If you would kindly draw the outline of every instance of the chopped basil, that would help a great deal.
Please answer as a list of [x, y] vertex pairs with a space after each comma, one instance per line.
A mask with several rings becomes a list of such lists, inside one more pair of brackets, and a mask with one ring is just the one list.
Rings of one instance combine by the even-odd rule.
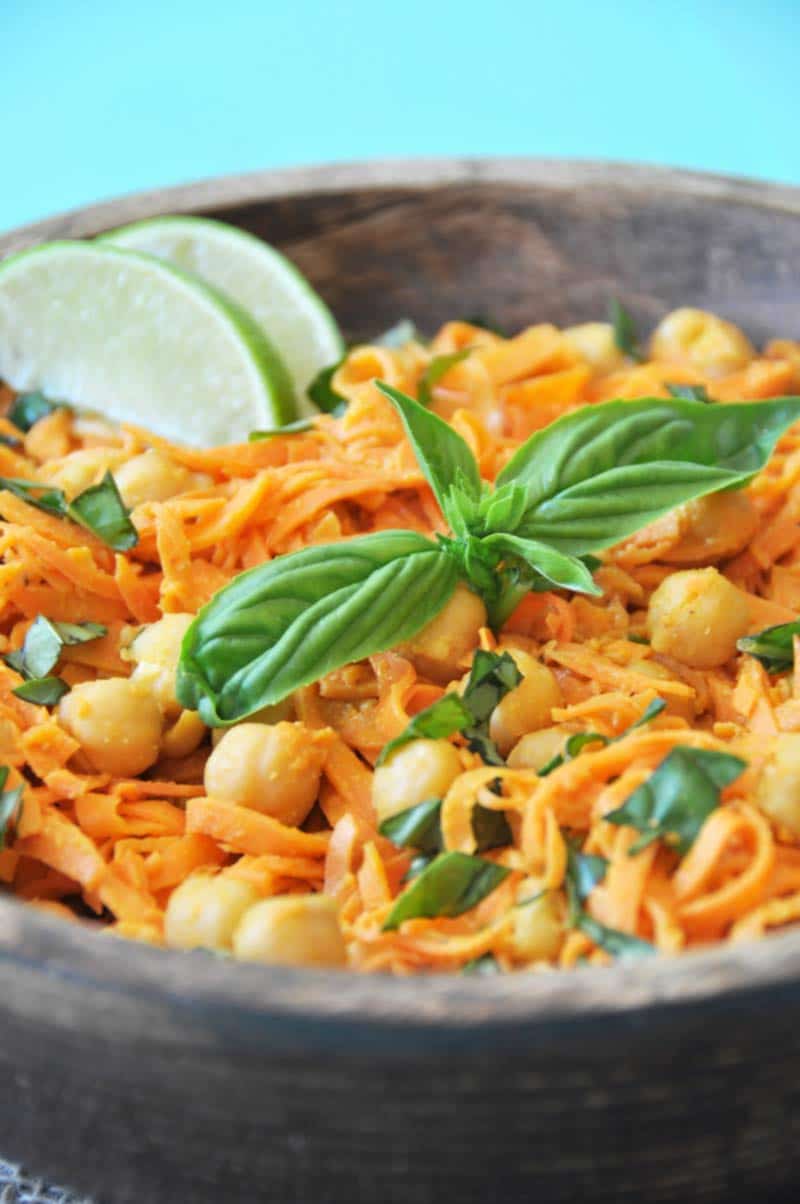
[[305, 432], [314, 428], [315, 422], [313, 416], [308, 416], [278, 427], [260, 430], [252, 431], [248, 438], [249, 442], [261, 441], [278, 436]]
[[20, 430], [27, 433], [38, 421], [61, 408], [65, 408], [65, 402], [51, 402], [40, 390], [18, 395], [12, 404], [7, 415], [10, 422]]
[[494, 976], [503, 972], [499, 964], [492, 954], [486, 954], [473, 959], [463, 965], [461, 973], [465, 975], [480, 976]]
[[69, 505], [70, 516], [93, 533], [103, 542], [115, 550], [122, 551], [132, 548], [138, 541], [138, 535], [129, 515], [112, 474], [107, 471], [102, 481], [79, 494]]
[[379, 833], [398, 846], [414, 848], [424, 853], [433, 853], [441, 851], [440, 813], [441, 809], [441, 799], [431, 798], [398, 813], [383, 821], [379, 828]]
[[436, 857], [398, 898], [383, 926], [384, 930], [395, 930], [406, 920], [418, 918], [454, 917], [472, 909], [500, 885], [509, 873], [508, 869], [481, 858], [457, 852], [447, 852]]
[[376, 763], [380, 767], [396, 749], [417, 738], [444, 738], [458, 732], [463, 734], [471, 750], [479, 753], [487, 764], [500, 765], [505, 764], [488, 734], [488, 721], [493, 711], [503, 697], [522, 680], [522, 676], [509, 653], [498, 654], [480, 649], [475, 653], [469, 679], [463, 695], [447, 694], [413, 717], [402, 733], [383, 748]]
[[737, 642], [737, 649], [755, 657], [771, 673], [779, 673], [792, 668], [794, 659], [793, 653], [794, 637], [800, 635], [800, 620], [769, 627], [753, 635], [740, 638]]
[[0, 489], [7, 490], [36, 508], [57, 517], [69, 519], [93, 533], [108, 546], [117, 551], [127, 550], [136, 545], [138, 537], [111, 473], [107, 471], [102, 481], [79, 494], [72, 502], [68, 501], [63, 491], [42, 483], [16, 478], [0, 477]]
[[[440, 821], [442, 799], [431, 798], [396, 814], [383, 821], [379, 829], [379, 833], [400, 847], [413, 848], [426, 855], [435, 854], [443, 851]], [[477, 804], [473, 809], [472, 826], [478, 852], [510, 844], [511, 832], [504, 813]]]
[[57, 676], [47, 676], [26, 681], [11, 691], [14, 695], [27, 702], [43, 706], [54, 706], [69, 691], [69, 687], [65, 681]]
[[580, 853], [571, 841], [567, 841], [567, 868], [565, 882], [568, 904], [568, 921], [571, 926], [580, 930], [596, 945], [613, 956], [621, 959], [649, 955], [656, 952], [650, 944], [636, 937], [601, 924], [583, 910], [583, 904], [593, 890], [605, 877], [609, 862], [603, 857]]
[[408, 869], [402, 880], [403, 884], [409, 882], [421, 874], [433, 861], [438, 854], [433, 853], [427, 854], [419, 854], [413, 857]]
[[347, 399], [333, 389], [332, 384], [332, 378], [347, 358], [346, 354], [339, 361], [321, 370], [308, 387], [307, 394], [311, 401], [323, 412], [338, 417], [344, 413], [347, 406]]
[[671, 384], [667, 383], [665, 386], [670, 396], [680, 399], [705, 403], [711, 403], [713, 400], [709, 395], [704, 385], [691, 385]]
[[548, 776], [552, 771], [579, 754], [586, 745], [593, 743], [599, 743], [606, 745], [617, 742], [626, 736], [632, 731], [646, 724], [656, 717], [664, 710], [666, 703], [659, 697], [650, 702], [640, 717], [618, 736], [610, 738], [596, 732], [575, 733], [566, 739], [563, 753], [556, 755], [538, 771], [539, 776]]
[[89, 642], [106, 634], [106, 626], [90, 622], [79, 624], [55, 622], [39, 615], [28, 629], [22, 647], [8, 654], [2, 659], [25, 679], [24, 683], [13, 690], [14, 694], [24, 700], [41, 705], [54, 705], [70, 689], [61, 679], [50, 674], [59, 659], [63, 647]]
[[462, 319], [465, 323], [487, 331], [503, 338], [507, 338], [511, 337], [507, 329], [502, 326], [493, 318], [484, 314], [475, 314]]
[[635, 827], [643, 836], [630, 847], [629, 854], [633, 856], [655, 840], [662, 839], [682, 855], [688, 851], [709, 816], [719, 804], [721, 790], [739, 777], [746, 767], [746, 761], [732, 755], [711, 750], [678, 746], [674, 747], [649, 778], [633, 791], [624, 804], [603, 816], [607, 822]]
[[636, 361], [641, 362], [644, 358], [639, 346], [637, 330], [633, 318], [627, 310], [617, 298], [611, 300], [610, 311], [610, 317], [613, 328], [614, 341], [617, 348], [623, 353]]
[[13, 449], [16, 449], [22, 446], [22, 441], [15, 437], [0, 432], [0, 445]]
[[471, 353], [472, 348], [466, 348], [455, 352], [434, 357], [427, 366], [421, 376], [418, 383], [418, 397], [419, 403], [426, 407], [430, 407], [432, 400], [432, 392], [434, 388], [450, 369], [463, 360]]
[[636, 634], [628, 634], [627, 639], [630, 642], [645, 646], [649, 646], [650, 640], [644, 636]]
[[9, 831], [16, 824], [19, 814], [24, 787], [23, 785], [7, 790], [5, 788], [9, 772], [8, 767], [2, 766], [0, 770], [0, 849], [6, 847]]

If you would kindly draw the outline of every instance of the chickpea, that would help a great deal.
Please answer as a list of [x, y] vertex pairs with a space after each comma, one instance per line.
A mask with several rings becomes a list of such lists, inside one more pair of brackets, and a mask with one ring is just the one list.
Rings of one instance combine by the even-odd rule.
[[165, 912], [165, 937], [167, 945], [172, 948], [189, 949], [200, 947], [225, 950], [231, 948], [235, 930], [245, 912], [257, 902], [258, 896], [252, 885], [241, 880], [220, 876], [196, 875], [187, 879], [172, 892]]
[[546, 727], [539, 730], [527, 733], [518, 740], [507, 757], [507, 764], [513, 769], [533, 769], [538, 771], [556, 756], [563, 753], [567, 736], [559, 727]]
[[211, 753], [205, 768], [204, 783], [208, 794], [267, 814], [289, 826], [297, 826], [305, 820], [316, 800], [327, 749], [326, 741], [300, 723], [281, 722], [274, 725], [243, 723], [229, 729]]
[[514, 910], [511, 940], [514, 954], [518, 959], [528, 961], [551, 961], [558, 955], [565, 935], [565, 927], [558, 898], [554, 891], [544, 889], [540, 878], [528, 877], [521, 882], [517, 891], [517, 906]]
[[685, 307], [672, 311], [663, 318], [652, 335], [649, 352], [653, 359], [685, 365], [711, 377], [723, 376], [743, 368], [755, 357], [755, 351], [744, 333], [733, 324], [713, 314], [697, 309]]
[[678, 571], [665, 579], [651, 596], [648, 613], [648, 625], [653, 651], [671, 656], [691, 668], [706, 669], [722, 665], [736, 653], [736, 641], [749, 627], [749, 609], [745, 596], [714, 568]]
[[99, 448], [84, 448], [70, 453], [58, 460], [52, 461], [42, 470], [42, 476], [50, 484], [63, 490], [69, 500], [100, 481], [107, 470], [113, 470], [124, 460], [124, 454], [117, 449]]
[[176, 694], [176, 677], [182, 641], [194, 617], [187, 613], [170, 613], [159, 620], [142, 628], [128, 649], [128, 656], [136, 665], [130, 679], [146, 686], [155, 698], [167, 718], [177, 718], [181, 710]]
[[185, 710], [181, 712], [179, 716], [171, 726], [163, 732], [160, 747], [161, 755], [173, 759], [179, 759], [187, 757], [199, 747], [206, 733], [206, 727], [196, 711]]
[[759, 524], [758, 514], [746, 494], [739, 492], [720, 492], [691, 501], [678, 508], [681, 531], [679, 542], [662, 554], [662, 559], [669, 564], [705, 564], [732, 558], [750, 542]]
[[175, 463], [160, 451], [151, 448], [127, 461], [116, 474], [116, 482], [124, 502], [131, 509], [144, 503], [164, 501], [183, 492], [208, 486], [211, 482], [211, 478], [203, 474], [194, 473], [183, 466]]
[[800, 733], [786, 733], [773, 736], [773, 747], [769, 758], [760, 776], [756, 791], [756, 799], [760, 808], [774, 823], [784, 826], [795, 836], [800, 836]]
[[301, 966], [334, 967], [345, 965], [346, 948], [338, 920], [338, 910], [335, 900], [329, 896], [316, 894], [303, 896], [287, 895], [262, 900], [247, 910], [234, 933], [233, 942], [234, 955], [239, 959], [264, 963]]
[[562, 702], [561, 690], [553, 673], [530, 654], [514, 648], [500, 648], [509, 653], [523, 676], [520, 684], [503, 698], [492, 714], [489, 727], [490, 735], [504, 757], [526, 733], [545, 727], [551, 722], [551, 710]]
[[123, 777], [137, 776], [154, 764], [158, 757], [163, 723], [162, 713], [155, 699], [142, 685], [125, 678], [109, 678], [77, 684], [59, 703], [57, 713], [61, 725], [81, 744], [84, 754], [97, 772]]
[[380, 822], [395, 814], [432, 797], [442, 798], [462, 771], [460, 756], [455, 747], [446, 740], [416, 739], [396, 749], [381, 766], [377, 767], [373, 775], [372, 798]]
[[397, 652], [413, 662], [418, 671], [440, 684], [446, 684], [456, 677], [462, 662], [477, 647], [480, 629], [486, 624], [487, 614], [484, 604], [466, 585], [459, 583], [446, 607], [415, 636], [409, 641], [398, 646]]
[[562, 333], [575, 352], [587, 363], [598, 372], [607, 373], [624, 367], [626, 362], [625, 357], [616, 344], [613, 327], [610, 323], [600, 322], [590, 322], [565, 329]]

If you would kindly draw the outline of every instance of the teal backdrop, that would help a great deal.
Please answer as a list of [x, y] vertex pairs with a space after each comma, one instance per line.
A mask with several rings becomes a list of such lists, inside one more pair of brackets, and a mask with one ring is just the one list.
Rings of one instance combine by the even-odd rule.
[[534, 0], [395, 0], [143, 0], [122, 4], [101, 0], [0, 0], [0, 229], [123, 192], [255, 168], [367, 157], [477, 153], [599, 157], [668, 163], [800, 183], [800, 70], [796, 56], [800, 0], [648, 0], [553, 0], [545, 5]]

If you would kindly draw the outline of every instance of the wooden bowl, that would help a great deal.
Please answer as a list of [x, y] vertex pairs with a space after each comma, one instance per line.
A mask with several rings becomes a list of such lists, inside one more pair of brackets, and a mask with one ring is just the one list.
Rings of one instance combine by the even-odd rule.
[[[0, 1148], [3, 1154], [113, 1204], [248, 1204], [261, 1199], [280, 1204], [431, 1204], [435, 1201], [646, 1201], [796, 1200], [800, 1189], [800, 1038], [800, 932], [684, 957], [604, 969], [472, 979], [458, 976], [407, 980], [243, 966], [210, 955], [170, 953], [89, 932], [0, 899]], [[742, 324], [754, 336], [800, 334], [800, 190], [656, 169], [522, 160], [443, 160], [319, 168], [231, 178], [113, 201], [0, 237], [0, 255], [44, 239], [92, 235], [130, 220], [167, 212], [203, 212], [237, 223], [285, 249], [325, 296], [351, 338], [367, 337], [406, 315], [428, 330], [447, 317], [488, 313], [512, 328], [547, 319], [559, 323], [604, 316], [610, 295], [618, 295], [644, 323], [681, 303], [711, 308]]]

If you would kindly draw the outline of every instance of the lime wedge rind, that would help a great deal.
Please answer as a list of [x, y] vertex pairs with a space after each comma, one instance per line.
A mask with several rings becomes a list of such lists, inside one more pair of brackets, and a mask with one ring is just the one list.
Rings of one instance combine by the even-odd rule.
[[250, 313], [282, 358], [294, 383], [297, 409], [301, 413], [316, 412], [305, 391], [320, 370], [341, 359], [346, 346], [330, 310], [291, 261], [257, 237], [225, 223], [202, 217], [165, 216], [136, 223], [104, 234], [99, 241], [157, 256], [204, 280]]
[[46, 244], [25, 251], [0, 263], [0, 377], [17, 390], [39, 389], [49, 395], [118, 420], [140, 424], [176, 441], [203, 446], [246, 440], [250, 431], [264, 425], [279, 425], [296, 417], [291, 379], [281, 357], [255, 320], [230, 298], [178, 268], [147, 255], [105, 244], [64, 241]]

